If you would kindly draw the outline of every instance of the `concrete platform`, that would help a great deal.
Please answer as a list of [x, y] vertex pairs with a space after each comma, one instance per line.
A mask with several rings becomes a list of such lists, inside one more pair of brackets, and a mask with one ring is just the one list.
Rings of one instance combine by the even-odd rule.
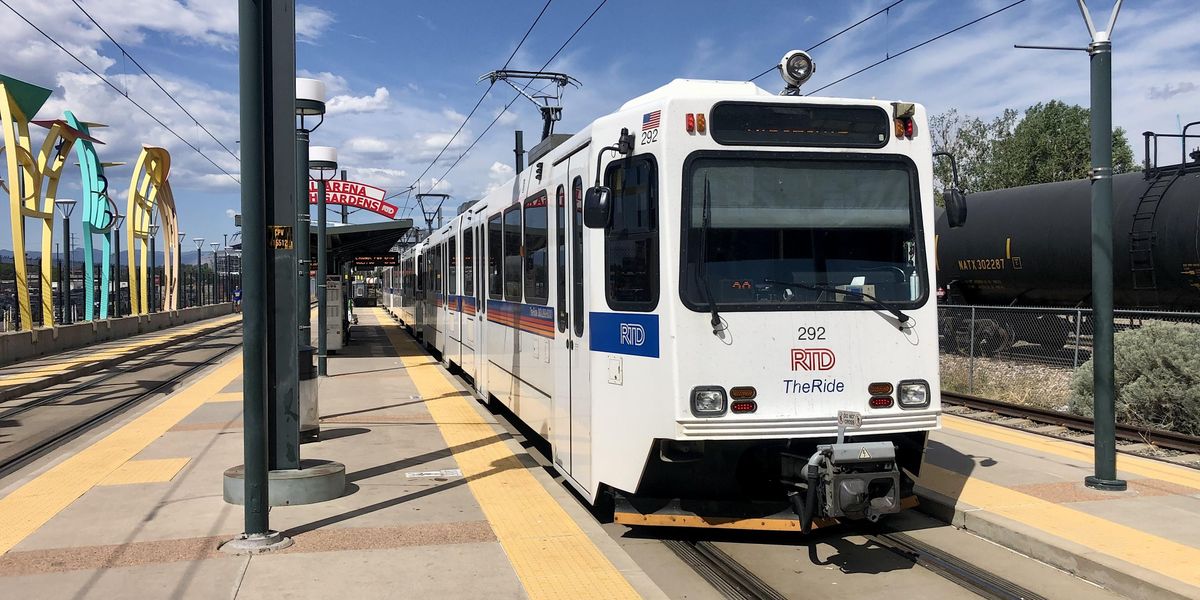
[[1084, 477], [1092, 473], [1093, 449], [1088, 446], [947, 415], [943, 416], [943, 429], [932, 434], [918, 488], [923, 510], [988, 539], [1093, 582], [1128, 598], [1200, 598], [1200, 470], [1129, 455], [1118, 455], [1118, 474], [1129, 482], [1128, 492], [1097, 491], [1083, 486]]
[[[207, 334], [241, 321], [241, 314], [228, 314], [228, 310], [220, 311], [229, 304], [188, 310], [194, 318], [207, 314], [220, 315], [184, 325], [179, 325], [152, 332], [99, 343], [88, 344], [84, 347], [30, 359], [0, 367], [0, 403], [31, 392], [105, 369], [124, 361], [169, 347], [184, 340]], [[70, 328], [101, 328], [106, 326], [106, 320], [66, 326]], [[9, 343], [15, 343], [16, 335], [33, 335], [27, 331], [4, 335]], [[44, 337], [51, 336], [56, 332], [52, 329], [40, 329], [33, 332]], [[151, 317], [125, 317], [134, 322]]]
[[222, 500], [222, 472], [242, 461], [240, 354], [210, 370], [178, 392], [127, 417], [0, 482], [0, 588], [31, 598], [397, 598], [575, 598], [666, 597], [583, 508], [515, 443], [484, 409], [380, 312], [361, 309], [353, 343], [330, 360], [330, 377], [320, 379], [322, 441], [302, 446], [302, 457], [337, 461], [346, 465], [347, 494], [326, 503], [272, 508], [270, 525], [294, 539], [294, 546], [276, 553], [238, 557], [221, 553], [217, 547], [242, 531], [242, 509]]

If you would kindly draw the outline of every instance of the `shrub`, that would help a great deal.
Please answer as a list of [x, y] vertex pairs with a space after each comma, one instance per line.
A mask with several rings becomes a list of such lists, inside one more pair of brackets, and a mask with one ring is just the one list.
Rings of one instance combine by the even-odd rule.
[[[1200, 436], [1200, 351], [1200, 324], [1151, 321], [1139, 328], [1118, 332], [1115, 337], [1115, 368], [1116, 420], [1121, 423], [1159, 428]], [[1073, 413], [1088, 416], [1093, 415], [1093, 365], [1090, 359], [1076, 371], [1071, 384], [1072, 391], [1069, 407]]]

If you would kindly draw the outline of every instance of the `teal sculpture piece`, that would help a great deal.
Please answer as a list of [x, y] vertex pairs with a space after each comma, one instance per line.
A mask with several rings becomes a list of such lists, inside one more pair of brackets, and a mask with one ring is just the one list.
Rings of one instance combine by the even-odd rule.
[[[94, 146], [90, 141], [82, 140], [74, 146], [82, 177], [82, 214], [85, 280], [85, 320], [96, 319], [95, 275], [93, 236], [100, 235], [101, 242], [99, 319], [108, 319], [109, 295], [115, 217], [118, 213], [117, 205], [108, 195], [108, 182], [104, 173], [105, 166], [116, 166], [123, 163], [103, 163], [99, 161]], [[65, 120], [72, 127], [89, 135], [89, 127], [105, 127], [97, 124], [79, 121], [71, 111], [64, 111]]]

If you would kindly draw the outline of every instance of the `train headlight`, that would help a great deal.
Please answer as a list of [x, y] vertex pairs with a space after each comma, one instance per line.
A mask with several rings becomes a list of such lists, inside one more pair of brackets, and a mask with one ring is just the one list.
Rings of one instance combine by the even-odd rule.
[[726, 391], [721, 386], [698, 386], [692, 390], [690, 401], [692, 415], [699, 417], [711, 417], [723, 415], [726, 411], [727, 403]]
[[923, 380], [908, 380], [899, 382], [898, 389], [898, 403], [903, 408], [921, 408], [928, 407], [930, 403], [931, 397], [928, 383]]
[[807, 81], [815, 71], [815, 65], [812, 59], [806, 52], [799, 50], [792, 50], [785, 55], [781, 61], [779, 66], [781, 75], [787, 85], [795, 87], [799, 87]]

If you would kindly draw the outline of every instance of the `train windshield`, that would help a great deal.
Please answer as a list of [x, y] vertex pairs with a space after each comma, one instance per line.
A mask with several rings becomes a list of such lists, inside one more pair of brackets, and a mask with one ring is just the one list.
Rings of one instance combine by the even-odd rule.
[[835, 293], [837, 288], [866, 293], [895, 307], [912, 308], [922, 303], [928, 292], [919, 230], [919, 211], [915, 169], [910, 161], [894, 157], [804, 156], [750, 153], [706, 153], [693, 157], [684, 169], [684, 250], [681, 287], [682, 300], [690, 309], [704, 311], [713, 306], [721, 310], [866, 309], [873, 307], [859, 295]]

